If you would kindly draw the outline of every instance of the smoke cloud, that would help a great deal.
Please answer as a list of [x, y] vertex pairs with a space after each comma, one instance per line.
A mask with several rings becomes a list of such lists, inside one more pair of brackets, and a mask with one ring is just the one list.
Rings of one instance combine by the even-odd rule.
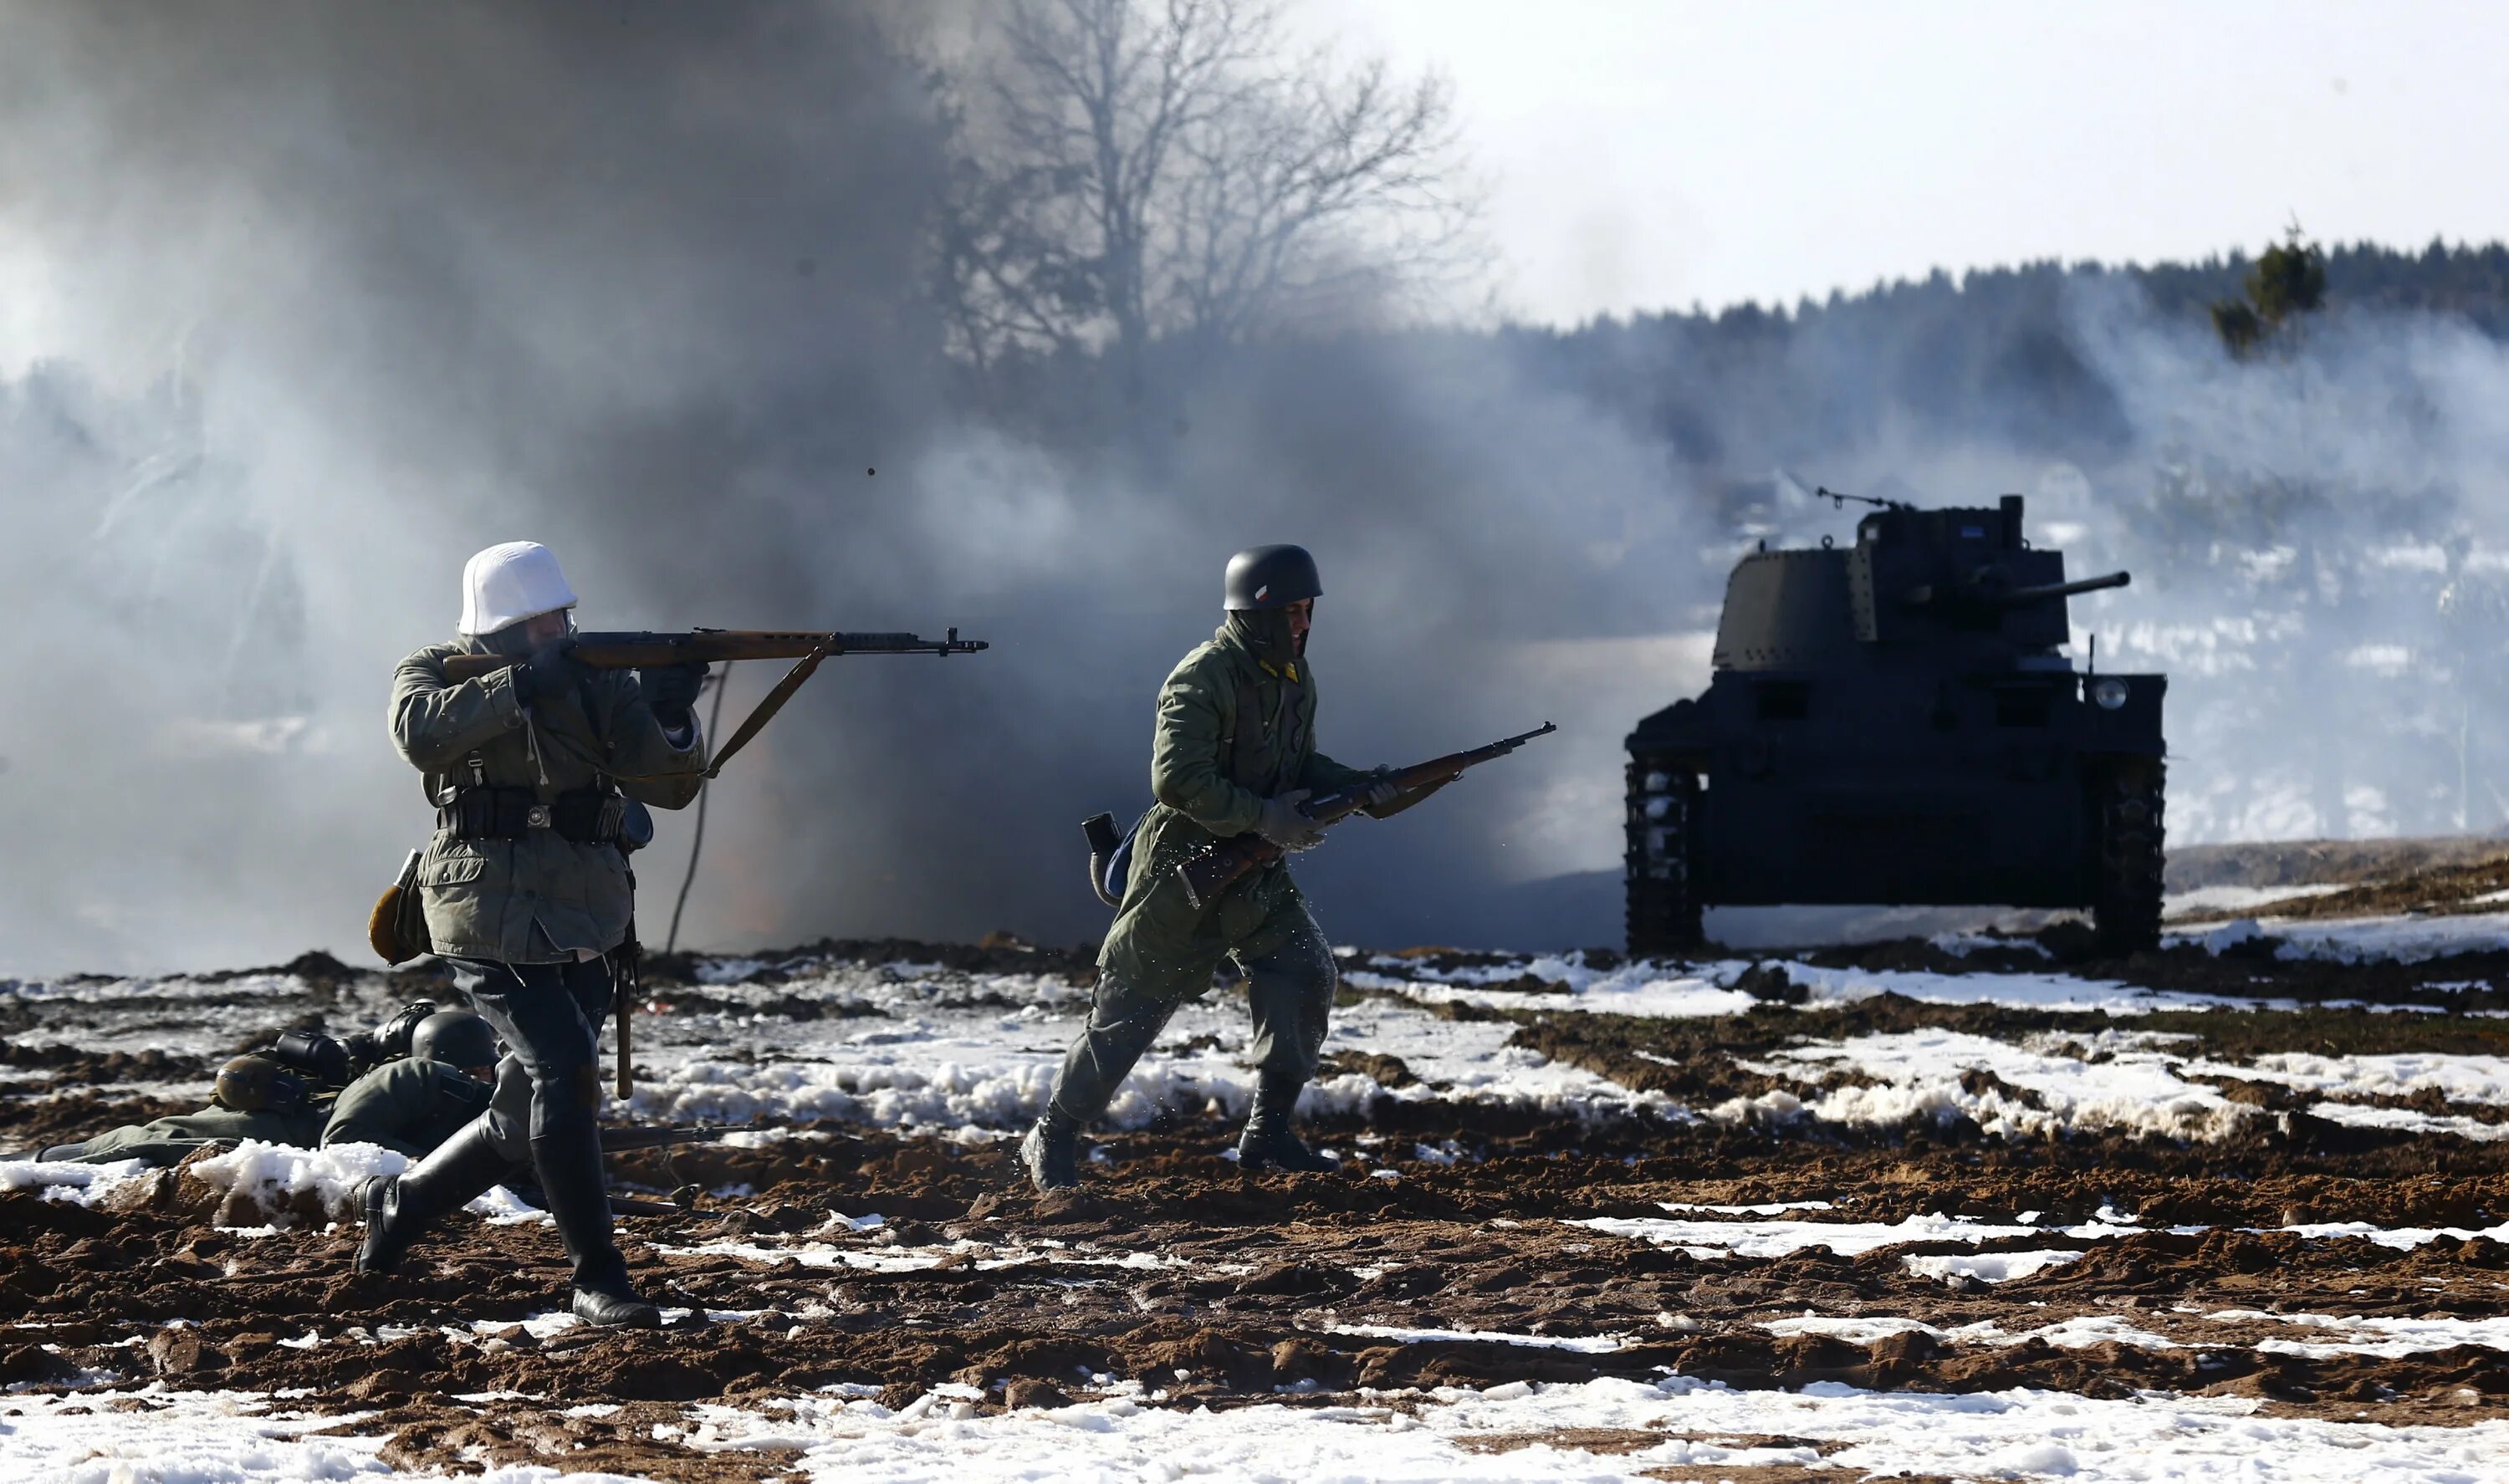
[[[1616, 935], [1621, 737], [1639, 716], [1700, 686], [1725, 568], [1751, 541], [1845, 534], [1854, 519], [1785, 493], [1785, 479], [1960, 502], [2023, 490], [2040, 541], [2067, 546], [2076, 574], [2133, 566], [2136, 586], [2076, 605], [2108, 668], [2146, 660], [2173, 671], [2174, 838], [2425, 829], [2455, 818], [2453, 726], [2499, 720], [2437, 612], [2453, 532], [2473, 572], [2496, 571], [2509, 368], [2493, 342], [2428, 316], [2341, 317], [2287, 361], [2240, 367], [2116, 277], [2068, 283], [2060, 333], [2090, 380], [2068, 400], [1984, 384], [1943, 406], [1845, 319], [1799, 332], [1767, 381], [1713, 388], [1706, 425], [1633, 417], [1625, 387], [1680, 372], [1616, 356], [1614, 337], [1429, 331], [1266, 344], [1161, 372], [1151, 408], [1113, 412], [1082, 366], [1012, 408], [966, 394], [923, 294], [922, 226], [945, 163], [906, 8], [865, 5], [8, 5], [0, 86], [0, 574], [16, 639], [0, 721], [0, 963], [17, 972], [268, 961], [320, 944], [357, 962], [365, 909], [431, 820], [383, 725], [393, 662], [452, 629], [462, 558], [491, 541], [530, 537], [560, 552], [594, 626], [959, 627], [996, 646], [972, 661], [835, 661], [717, 784], [685, 942], [726, 947], [835, 934], [1087, 940], [1105, 927], [1080, 872], [1077, 819], [1144, 805], [1150, 698], [1170, 664], [1216, 624], [1220, 564], [1240, 545], [1298, 539], [1318, 550], [1327, 585], [1316, 641], [1325, 746], [1346, 761], [1406, 761], [1556, 720], [1564, 730], [1391, 824], [1359, 823], [1299, 864], [1327, 928], [1342, 941], [1597, 943]], [[690, 837], [682, 815], [641, 860], [649, 941], [657, 937]], [[2266, 474], [2303, 492], [2274, 523], [2238, 523]], [[771, 679], [744, 665], [729, 681], [736, 716]]]

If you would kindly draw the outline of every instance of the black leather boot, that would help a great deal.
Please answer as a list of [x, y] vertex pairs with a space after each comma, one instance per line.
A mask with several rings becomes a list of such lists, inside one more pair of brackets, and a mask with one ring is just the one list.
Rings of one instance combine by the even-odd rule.
[[538, 1135], [531, 1140], [533, 1159], [549, 1213], [555, 1222], [574, 1268], [572, 1312], [589, 1324], [622, 1327], [659, 1327], [659, 1309], [634, 1295], [622, 1257], [616, 1244], [596, 1128], [588, 1123]]
[[588, 1324], [603, 1327], [657, 1328], [662, 1324], [658, 1307], [628, 1292], [614, 1294], [578, 1286], [573, 1292], [570, 1307], [573, 1314]]
[[1293, 1110], [1304, 1082], [1267, 1074], [1260, 1080], [1239, 1145], [1241, 1169], [1249, 1172], [1268, 1169], [1298, 1172], [1326, 1172], [1339, 1169], [1338, 1162], [1306, 1146], [1293, 1132]]
[[366, 1227], [355, 1263], [358, 1272], [389, 1273], [395, 1268], [414, 1240], [436, 1220], [468, 1204], [503, 1179], [514, 1167], [488, 1136], [484, 1117], [464, 1127], [399, 1176], [374, 1176], [361, 1185], [358, 1198]]
[[1050, 1103], [1048, 1111], [1035, 1122], [1022, 1142], [1019, 1158], [1035, 1189], [1041, 1194], [1077, 1187], [1078, 1124]]
[[1054, 1083], [1047, 1110], [1023, 1140], [1019, 1158], [1039, 1193], [1077, 1186], [1078, 1132], [1087, 1123], [1103, 1115], [1126, 1076], [1174, 1013], [1176, 1002], [1145, 996], [1110, 975], [1101, 975], [1088, 1022], [1070, 1046]]

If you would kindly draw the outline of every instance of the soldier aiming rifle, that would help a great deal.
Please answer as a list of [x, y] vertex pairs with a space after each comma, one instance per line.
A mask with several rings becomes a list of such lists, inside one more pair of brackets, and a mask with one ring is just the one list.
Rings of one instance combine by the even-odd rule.
[[[452, 969], [457, 986], [506, 1046], [489, 1107], [404, 1174], [373, 1179], [359, 1193], [367, 1229], [356, 1260], [359, 1271], [391, 1271], [428, 1226], [529, 1165], [573, 1265], [572, 1312], [592, 1325], [657, 1326], [659, 1311], [632, 1292], [602, 1180], [598, 1044], [603, 1019], [619, 1009], [619, 1093], [626, 1093], [625, 1011], [636, 960], [629, 853], [653, 837], [648, 806], [683, 808], [830, 653], [972, 653], [982, 642], [881, 634], [577, 634], [572, 617], [578, 599], [547, 548], [521, 540], [483, 549], [466, 565], [459, 638], [415, 651], [399, 665], [389, 717], [395, 748], [422, 773], [439, 829], [375, 911], [374, 945], [389, 962], [431, 949]], [[784, 655], [801, 661], [709, 764], [693, 707], [710, 661]]]

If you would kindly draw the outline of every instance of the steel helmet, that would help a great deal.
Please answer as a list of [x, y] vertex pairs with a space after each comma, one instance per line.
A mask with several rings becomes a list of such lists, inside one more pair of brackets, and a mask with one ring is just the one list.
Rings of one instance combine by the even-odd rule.
[[1227, 566], [1224, 584], [1224, 608], [1229, 611], [1276, 610], [1322, 595], [1321, 582], [1315, 561], [1305, 548], [1288, 543], [1248, 548], [1232, 556]]
[[463, 1010], [445, 1010], [434, 1013], [417, 1024], [410, 1037], [410, 1057], [419, 1060], [431, 1060], [459, 1068], [469, 1068], [494, 1064], [498, 1059], [497, 1039], [487, 1021], [475, 1013]]
[[305, 1079], [286, 1069], [270, 1055], [250, 1054], [233, 1058], [222, 1066], [216, 1077], [212, 1100], [218, 1107], [238, 1112], [291, 1111], [304, 1105], [310, 1093]]
[[466, 638], [493, 633], [532, 617], [576, 607], [578, 600], [550, 550], [537, 542], [510, 541], [489, 547], [469, 557], [464, 572], [464, 607], [458, 632]]

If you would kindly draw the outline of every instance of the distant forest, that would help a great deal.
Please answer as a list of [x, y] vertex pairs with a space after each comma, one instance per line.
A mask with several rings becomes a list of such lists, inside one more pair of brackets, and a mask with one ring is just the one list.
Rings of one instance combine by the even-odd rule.
[[[2257, 260], [2242, 252], [2191, 262], [2115, 268], [2093, 262], [2034, 264], [1931, 275], [1799, 302], [1791, 311], [1747, 304], [1716, 312], [1666, 313], [1602, 319], [1569, 330], [1512, 327], [1501, 335], [1550, 382], [1581, 393], [1676, 446], [1685, 464], [1704, 468], [1808, 458], [1868, 436], [1885, 416], [1908, 421], [1918, 433], [1992, 436], [2088, 463], [2121, 451], [2129, 433], [2106, 385], [2079, 357], [2063, 322], [2063, 296], [2085, 282], [2119, 277], [2139, 285], [2159, 316], [2209, 333], [2211, 307], [2238, 295]], [[2509, 338], [2509, 243], [2453, 247], [2437, 241], [2418, 252], [2361, 242], [2325, 251], [2325, 311], [2422, 311], [2457, 317], [2495, 340]]]

